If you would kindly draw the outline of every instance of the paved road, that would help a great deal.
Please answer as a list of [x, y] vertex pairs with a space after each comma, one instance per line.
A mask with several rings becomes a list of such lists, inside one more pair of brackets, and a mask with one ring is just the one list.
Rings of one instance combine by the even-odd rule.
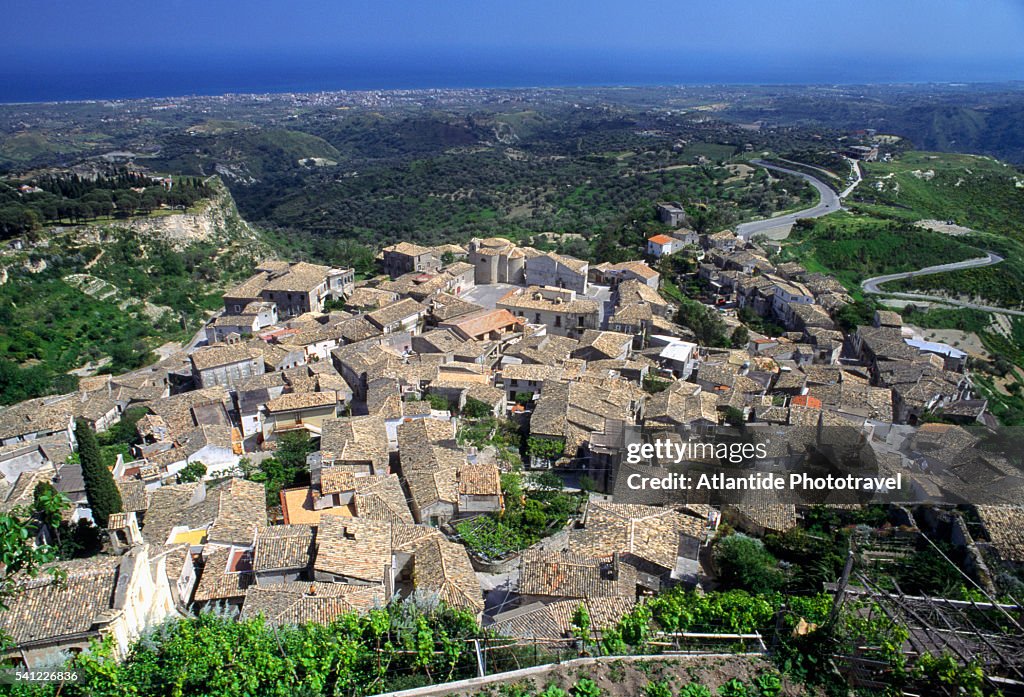
[[762, 160], [754, 159], [751, 163], [768, 169], [790, 174], [801, 178], [810, 183], [819, 192], [820, 200], [818, 204], [812, 207], [792, 213], [763, 220], [740, 224], [735, 231], [739, 237], [748, 240], [753, 236], [777, 228], [791, 226], [797, 219], [821, 217], [840, 210], [841, 204], [839, 196], [825, 184], [817, 178], [805, 173], [766, 163]]
[[861, 285], [863, 292], [873, 294], [881, 294], [902, 299], [933, 301], [950, 305], [989, 312], [1024, 316], [1024, 311], [1007, 309], [998, 307], [965, 302], [941, 296], [936, 296], [917, 293], [904, 293], [888, 292], [881, 289], [880, 285], [892, 281], [959, 270], [989, 266], [1002, 262], [1004, 258], [989, 252], [987, 256], [958, 262], [927, 267], [915, 271], [879, 276], [864, 280]]

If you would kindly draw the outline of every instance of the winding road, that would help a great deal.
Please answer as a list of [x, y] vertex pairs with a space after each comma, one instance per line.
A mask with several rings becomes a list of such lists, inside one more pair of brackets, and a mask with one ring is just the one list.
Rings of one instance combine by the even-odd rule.
[[879, 294], [901, 299], [934, 301], [943, 304], [995, 313], [1024, 316], [1024, 311], [1008, 309], [956, 300], [946, 297], [915, 293], [904, 293], [883, 291], [879, 286], [888, 282], [909, 278], [966, 269], [984, 267], [997, 264], [1003, 261], [1003, 257], [990, 252], [987, 256], [946, 264], [931, 266], [914, 271], [885, 275], [866, 279], [860, 284], [864, 293]]
[[818, 192], [820, 196], [820, 202], [813, 207], [763, 220], [749, 222], [738, 225], [735, 230], [737, 236], [748, 241], [754, 235], [778, 228], [791, 226], [797, 220], [803, 218], [816, 218], [841, 210], [841, 200], [839, 195], [819, 179], [806, 173], [771, 164], [759, 159], [753, 159], [751, 164], [799, 177], [811, 184]]

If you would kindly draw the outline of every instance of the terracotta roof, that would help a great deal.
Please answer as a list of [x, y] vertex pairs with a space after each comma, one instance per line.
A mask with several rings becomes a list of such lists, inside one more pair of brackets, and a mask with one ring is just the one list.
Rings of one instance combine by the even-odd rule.
[[659, 245], [665, 245], [675, 241], [672, 237], [664, 234], [658, 234], [648, 238], [649, 241]]
[[366, 612], [375, 607], [383, 607], [386, 601], [384, 586], [359, 586], [343, 584], [308, 582], [290, 582], [265, 586], [252, 586], [247, 589], [240, 616], [244, 620], [261, 615], [270, 626], [306, 624], [304, 623], [328, 624], [345, 614]]
[[337, 394], [333, 392], [303, 392], [283, 394], [279, 397], [266, 403], [265, 408], [269, 413], [292, 411], [306, 409], [314, 409], [337, 405]]
[[205, 563], [194, 592], [193, 599], [197, 602], [203, 602], [245, 597], [246, 589], [254, 583], [254, 573], [250, 570], [238, 571], [228, 571], [228, 561], [231, 550], [227, 547], [213, 547], [204, 552]]
[[6, 600], [8, 608], [0, 614], [0, 630], [7, 634], [18, 644], [89, 632], [114, 606], [114, 599], [122, 558], [113, 556], [99, 556], [49, 565], [45, 569], [58, 569], [67, 575], [61, 582], [45, 570], [35, 578], [27, 579], [17, 585], [21, 591]]
[[276, 525], [264, 528], [257, 536], [253, 550], [253, 571], [256, 572], [298, 568], [303, 569], [309, 566], [315, 538], [314, 529], [311, 525]]
[[330, 516], [322, 518], [318, 532], [314, 567], [315, 571], [355, 578], [365, 582], [383, 584], [392, 567], [392, 523], [387, 521]]
[[397, 475], [391, 474], [379, 476], [357, 477], [356, 482], [355, 507], [358, 516], [362, 518], [385, 521], [413, 523], [413, 518]]
[[525, 595], [538, 595], [567, 598], [621, 597], [634, 600], [636, 596], [637, 573], [635, 568], [622, 562], [618, 562], [618, 578], [615, 577], [615, 562], [609, 557], [593, 557], [567, 550], [556, 552], [540, 549], [531, 549], [523, 553], [520, 564], [519, 593]]
[[414, 585], [416, 589], [436, 593], [440, 599], [450, 606], [469, 610], [475, 614], [483, 612], [484, 606], [482, 590], [474, 571], [465, 548], [461, 545], [451, 542], [440, 536], [431, 536], [414, 549]]
[[581, 600], [563, 600], [548, 604], [535, 603], [502, 613], [494, 617], [495, 622], [489, 627], [496, 635], [528, 639], [562, 639], [569, 635], [573, 628], [573, 618], [581, 604], [585, 606], [591, 619], [591, 631], [598, 632], [616, 626], [621, 618], [635, 606], [634, 599], [622, 597], [604, 597]]

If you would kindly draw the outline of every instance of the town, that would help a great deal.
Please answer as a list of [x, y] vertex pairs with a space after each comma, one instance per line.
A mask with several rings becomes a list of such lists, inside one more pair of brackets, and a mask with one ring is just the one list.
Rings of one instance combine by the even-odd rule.
[[[765, 486], [724, 504], [701, 497], [629, 498], [620, 484], [644, 476], [669, 476], [659, 456], [642, 466], [628, 457], [639, 442], [681, 445], [695, 438], [753, 443], [757, 469], [776, 472], [818, 456], [838, 467], [872, 465], [874, 476], [902, 481], [891, 502], [943, 502], [950, 492], [977, 504], [975, 535], [953, 524], [962, 547], [985, 546], [1006, 561], [1022, 562], [1024, 510], [1022, 486], [1004, 455], [984, 449], [966, 425], [996, 425], [975, 393], [963, 351], [913, 335], [895, 311], [879, 310], [865, 324], [845, 328], [839, 318], [854, 301], [834, 278], [776, 258], [772, 243], [723, 231], [700, 235], [684, 226], [650, 237], [644, 260], [596, 264], [496, 237], [430, 247], [400, 241], [379, 253], [380, 276], [357, 280], [354, 270], [278, 259], [262, 262], [249, 279], [223, 293], [223, 307], [185, 348], [139, 371], [82, 378], [77, 392], [22, 402], [0, 411], [0, 507], [32, 506], [47, 484], [71, 501], [64, 523], [98, 525], [104, 553], [57, 563], [64, 581], [42, 574], [9, 600], [0, 628], [14, 639], [7, 656], [30, 668], [50, 665], [110, 635], [121, 657], [142, 633], [164, 620], [222, 607], [243, 619], [262, 615], [271, 625], [322, 622], [420, 594], [436, 596], [500, 636], [557, 641], [577, 636], [578, 608], [584, 607], [594, 632], [610, 629], [642, 600], [674, 587], [713, 588], [722, 581], [708, 547], [723, 524], [757, 538], [791, 532], [818, 501], [792, 502]], [[552, 499], [562, 491], [574, 507], [519, 545], [480, 541], [514, 510]], [[678, 322], [680, 304], [664, 289], [681, 285], [686, 276], [703, 290], [697, 304], [725, 325], [732, 347], [711, 347]], [[86, 482], [97, 439], [128, 444], [109, 468], [119, 495], [97, 507]], [[659, 204], [674, 224], [686, 223], [681, 208]], [[53, 542], [54, 529], [38, 527], [39, 541]], [[58, 619], [41, 609], [66, 608]], [[908, 508], [903, 529], [915, 528]], [[772, 336], [755, 327], [779, 327]]]

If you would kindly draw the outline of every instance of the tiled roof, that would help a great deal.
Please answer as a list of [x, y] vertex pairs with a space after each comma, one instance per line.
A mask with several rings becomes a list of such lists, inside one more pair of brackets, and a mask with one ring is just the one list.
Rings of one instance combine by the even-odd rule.
[[366, 318], [375, 325], [382, 327], [386, 327], [391, 324], [402, 321], [414, 315], [421, 314], [424, 312], [424, 306], [409, 297], [398, 302], [367, 314]]
[[345, 614], [366, 612], [375, 607], [382, 607], [385, 603], [385, 589], [381, 586], [359, 586], [344, 584], [305, 582], [291, 582], [266, 586], [252, 586], [247, 589], [240, 616], [243, 620], [262, 615], [270, 626], [296, 625], [308, 623], [327, 624]]
[[1003, 560], [1020, 563], [1024, 561], [1024, 507], [1018, 506], [976, 505], [976, 510], [993, 546]]
[[635, 599], [637, 576], [636, 569], [628, 564], [618, 562], [618, 578], [614, 578], [615, 562], [610, 558], [592, 557], [566, 550], [556, 552], [532, 549], [524, 552], [521, 558], [519, 590], [520, 594], [572, 598], [621, 597]]
[[206, 370], [211, 368], [249, 361], [257, 356], [246, 344], [239, 343], [237, 344], [220, 344], [196, 349], [190, 356], [194, 368], [198, 371]]
[[337, 516], [322, 517], [318, 532], [314, 567], [316, 571], [351, 577], [367, 582], [382, 584], [392, 565], [392, 522], [355, 518], [344, 518]]
[[573, 630], [573, 618], [581, 604], [585, 606], [591, 620], [591, 631], [600, 632], [618, 624], [619, 620], [635, 606], [634, 599], [623, 597], [604, 597], [581, 600], [564, 600], [545, 605], [540, 603], [536, 603], [497, 615], [489, 629], [499, 636], [504, 636], [528, 639], [563, 639]]
[[[316, 536], [311, 525], [276, 525], [265, 528], [257, 535], [253, 551], [253, 570], [257, 572], [286, 569], [305, 568], [309, 566]], [[337, 516], [328, 516], [328, 518], [337, 518]]]
[[451, 542], [440, 536], [431, 536], [414, 549], [414, 585], [416, 589], [436, 593], [441, 600], [453, 607], [467, 609], [475, 614], [483, 611], [484, 605], [481, 586], [476, 576], [465, 548], [461, 545]]
[[616, 551], [622, 554], [625, 561], [642, 562], [664, 569], [675, 569], [681, 536], [685, 534], [694, 537], [701, 537], [704, 532], [704, 522], [671, 509], [633, 504], [619, 504], [590, 500], [585, 516], [585, 527], [575, 535], [572, 548], [582, 553], [597, 556], [609, 556]]
[[389, 475], [358, 477], [356, 483], [355, 506], [357, 515], [362, 518], [387, 521], [396, 523], [400, 522], [413, 523], [413, 517], [407, 503], [397, 475]]
[[322, 408], [337, 405], [337, 394], [333, 392], [302, 392], [284, 394], [266, 403], [265, 408], [270, 413]]
[[326, 495], [339, 493], [353, 490], [355, 486], [355, 477], [354, 473], [343, 467], [327, 467], [321, 470], [321, 482], [320, 489], [322, 494]]
[[0, 612], [0, 630], [9, 635], [17, 644], [88, 632], [113, 606], [114, 591], [119, 579], [119, 568], [122, 557], [98, 556], [90, 558], [54, 564], [47, 567], [61, 570], [67, 576], [60, 582], [45, 570], [36, 577], [19, 584], [20, 592], [5, 600], [9, 608]]
[[500, 472], [496, 465], [490, 464], [472, 464], [467, 462], [458, 468], [457, 475], [458, 491], [460, 495], [475, 496], [501, 496]]
[[228, 547], [208, 547], [204, 553], [205, 563], [194, 593], [193, 599], [197, 602], [224, 600], [245, 597], [246, 591], [255, 581], [253, 572], [249, 570], [234, 572], [229, 572], [227, 568], [230, 550]]
[[267, 525], [266, 491], [263, 484], [233, 477], [207, 493], [208, 498], [213, 497], [217, 504], [216, 517], [208, 532], [209, 542], [230, 543], [247, 545], [251, 543], [257, 531]]

